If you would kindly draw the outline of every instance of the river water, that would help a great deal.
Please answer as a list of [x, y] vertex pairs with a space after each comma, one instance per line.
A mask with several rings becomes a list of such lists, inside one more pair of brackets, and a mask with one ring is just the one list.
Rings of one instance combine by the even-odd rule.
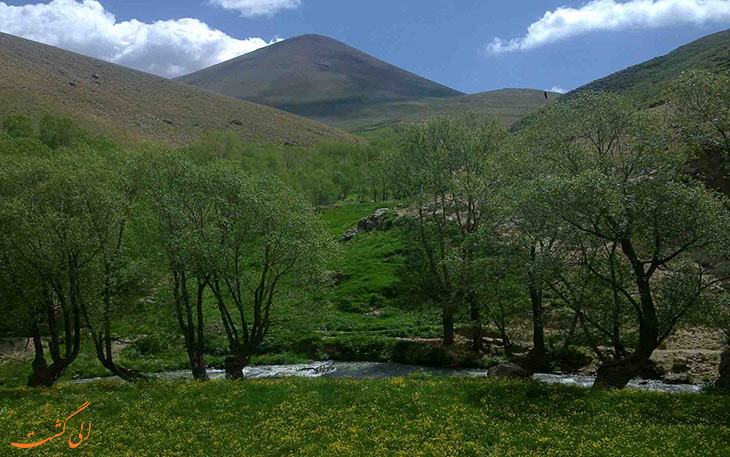
[[[487, 369], [462, 369], [434, 368], [391, 363], [369, 362], [341, 362], [325, 361], [304, 364], [255, 366], [244, 368], [244, 378], [251, 379], [285, 377], [298, 377], [309, 378], [324, 377], [328, 378], [377, 379], [390, 378], [408, 375], [418, 372], [435, 376], [465, 376], [488, 377]], [[688, 384], [668, 384], [660, 381], [635, 379], [630, 382], [627, 388], [633, 389], [674, 393], [696, 393], [700, 391], [700, 386]], [[546, 374], [538, 373], [533, 376], [534, 380], [548, 384], [554, 384], [575, 385], [587, 388], [593, 385], [595, 377], [587, 376], [560, 374]], [[154, 374], [150, 377], [161, 379], [192, 379], [191, 373], [187, 371], [174, 371]], [[210, 369], [207, 374], [212, 380], [225, 378], [224, 370], [215, 369]], [[119, 378], [112, 377], [108, 378], [94, 378], [73, 380], [69, 383], [86, 383]]]

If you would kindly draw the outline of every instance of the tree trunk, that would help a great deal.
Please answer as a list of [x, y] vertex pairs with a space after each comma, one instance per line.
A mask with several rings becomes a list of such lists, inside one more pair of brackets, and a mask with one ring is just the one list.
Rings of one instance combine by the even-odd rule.
[[443, 333], [443, 345], [454, 345], [454, 319], [452, 311], [448, 309], [444, 308], [442, 313]]
[[471, 311], [471, 318], [473, 326], [473, 331], [472, 335], [473, 339], [472, 344], [472, 348], [475, 352], [480, 353], [483, 347], [483, 330], [481, 320], [481, 315], [479, 306], [472, 298]]
[[593, 387], [599, 388], [622, 389], [635, 377], [640, 373], [642, 369], [649, 361], [649, 359], [633, 354], [630, 356], [622, 359], [607, 361], [598, 368], [597, 377]]
[[644, 270], [644, 266], [638, 259], [630, 240], [621, 240], [621, 246], [623, 251], [630, 260], [635, 277], [636, 285], [639, 295], [641, 312], [637, 313], [639, 321], [639, 338], [634, 352], [630, 356], [613, 360], [602, 364], [599, 368], [594, 386], [600, 388], [612, 388], [621, 389], [625, 387], [631, 379], [637, 376], [649, 361], [653, 352], [659, 344], [659, 336], [660, 332], [658, 319], [653, 301], [650, 283], [650, 278]]
[[195, 350], [189, 352], [189, 357], [191, 364], [191, 369], [194, 380], [205, 381], [209, 379], [207, 375], [205, 362], [203, 354]]
[[225, 359], [225, 371], [227, 379], [243, 379], [243, 370], [249, 363], [251, 357], [238, 355], [239, 356], [230, 356]]
[[533, 347], [532, 352], [539, 353], [545, 354], [546, 350], [544, 336], [543, 313], [542, 293], [531, 281], [530, 290], [530, 294], [532, 309], [533, 333]]
[[723, 389], [730, 389], [730, 348], [726, 348], [722, 355], [721, 359], [720, 370], [720, 375], [715, 384], [716, 387]]

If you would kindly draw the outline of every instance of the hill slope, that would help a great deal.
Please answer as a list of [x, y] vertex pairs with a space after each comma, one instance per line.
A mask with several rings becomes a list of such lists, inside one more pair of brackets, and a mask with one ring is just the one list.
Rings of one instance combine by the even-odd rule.
[[317, 118], [322, 122], [354, 132], [364, 132], [401, 123], [427, 119], [439, 115], [456, 115], [470, 110], [494, 116], [504, 125], [508, 127], [516, 122], [558, 99], [561, 94], [548, 92], [548, 99], [543, 90], [521, 89], [503, 89], [499, 90], [448, 98], [426, 98], [395, 101], [371, 105], [342, 118]]
[[112, 137], [126, 145], [146, 140], [159, 141], [174, 145], [185, 144], [207, 130], [234, 130], [241, 138], [260, 141], [285, 142], [306, 145], [325, 140], [361, 141], [346, 133], [319, 123], [271, 108], [219, 95], [191, 86], [6, 34], [0, 33], [0, 117], [13, 113], [22, 113], [37, 118], [47, 112], [66, 115], [75, 118], [92, 131]]
[[179, 81], [237, 98], [277, 107], [294, 113], [317, 118], [340, 117], [362, 106], [385, 101], [430, 97], [452, 97], [464, 94], [394, 66], [331, 38], [318, 35], [304, 35], [280, 42], [194, 73], [180, 77]]
[[634, 99], [646, 106], [663, 101], [665, 93], [674, 79], [682, 72], [694, 68], [700, 68], [723, 73], [730, 73], [730, 30], [707, 36], [676, 49], [668, 54], [628, 68], [590, 83], [572, 91], [569, 95], [583, 90], [604, 91], [617, 93]]

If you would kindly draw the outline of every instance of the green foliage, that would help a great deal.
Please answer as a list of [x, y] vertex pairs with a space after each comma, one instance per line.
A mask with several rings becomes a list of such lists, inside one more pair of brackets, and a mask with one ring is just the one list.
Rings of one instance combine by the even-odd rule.
[[40, 119], [39, 126], [39, 140], [53, 150], [63, 147], [72, 147], [77, 145], [86, 138], [86, 134], [78, 123], [73, 119], [66, 117], [47, 114]]
[[35, 134], [35, 128], [32, 119], [27, 116], [19, 114], [9, 115], [4, 118], [2, 124], [2, 129], [10, 136], [14, 138], [32, 138]]

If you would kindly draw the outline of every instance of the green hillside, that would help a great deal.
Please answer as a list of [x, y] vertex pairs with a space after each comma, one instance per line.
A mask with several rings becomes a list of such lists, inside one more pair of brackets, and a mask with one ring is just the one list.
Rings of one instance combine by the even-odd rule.
[[233, 130], [243, 139], [269, 142], [307, 145], [322, 141], [338, 140], [354, 143], [360, 140], [344, 132], [316, 122], [271, 108], [223, 96], [180, 83], [10, 35], [0, 34], [0, 118], [9, 114], [22, 113], [36, 119], [49, 112], [75, 118], [91, 131], [111, 137], [126, 145], [146, 140], [157, 141], [173, 145], [184, 145], [209, 130]]
[[324, 123], [356, 133], [367, 133], [406, 122], [425, 120], [438, 115], [455, 115], [470, 110], [495, 116], [498, 120], [508, 127], [524, 117], [557, 100], [561, 94], [548, 92], [546, 99], [544, 91], [527, 89], [503, 89], [499, 90], [449, 98], [426, 98], [394, 101], [386, 103], [374, 104], [344, 117], [320, 117], [316, 119]]
[[612, 92], [627, 96], [646, 106], [659, 103], [665, 99], [665, 95], [672, 81], [684, 71], [691, 69], [698, 68], [725, 73], [730, 72], [730, 30], [707, 36], [676, 49], [668, 54], [628, 68], [578, 88], [569, 94], [587, 90]]

